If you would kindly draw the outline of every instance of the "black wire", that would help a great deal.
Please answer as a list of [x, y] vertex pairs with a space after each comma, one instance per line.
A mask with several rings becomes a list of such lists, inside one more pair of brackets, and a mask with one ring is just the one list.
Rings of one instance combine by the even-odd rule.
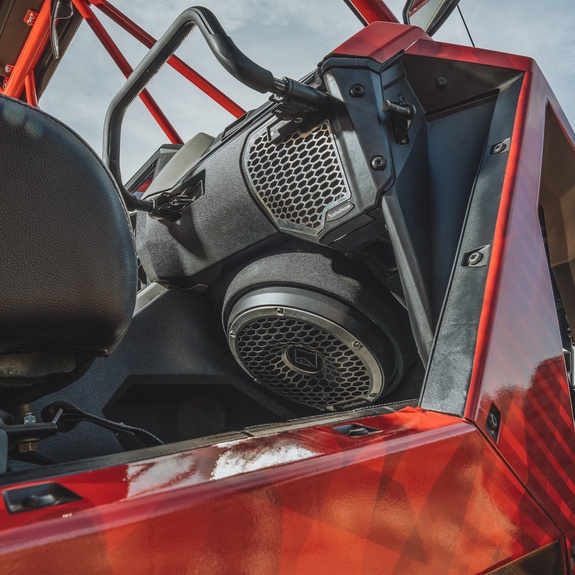
[[163, 441], [148, 431], [140, 428], [113, 421], [91, 414], [68, 402], [62, 401], [58, 401], [50, 404], [43, 409], [41, 414], [43, 421], [50, 421], [60, 409], [59, 419], [55, 422], [59, 430], [65, 432], [71, 430], [75, 425], [81, 421], [86, 421], [92, 423], [115, 433], [130, 435], [138, 438], [147, 446], [164, 445]]
[[464, 25], [471, 43], [474, 48], [476, 47], [471, 35], [468, 27], [460, 7], [461, 6], [457, 5], [457, 8]]

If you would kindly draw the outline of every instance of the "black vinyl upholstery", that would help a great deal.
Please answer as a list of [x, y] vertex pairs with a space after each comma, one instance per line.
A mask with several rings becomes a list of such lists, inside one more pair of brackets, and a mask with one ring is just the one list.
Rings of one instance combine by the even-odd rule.
[[129, 325], [135, 304], [137, 269], [135, 250], [128, 216], [115, 182], [93, 150], [71, 130], [47, 114], [11, 98], [0, 97], [0, 156], [1, 160], [0, 191], [0, 387], [0, 400], [18, 393], [13, 388], [32, 390], [28, 395], [39, 395], [38, 384], [48, 393], [64, 382], [74, 379], [95, 356], [107, 354], [118, 343]]

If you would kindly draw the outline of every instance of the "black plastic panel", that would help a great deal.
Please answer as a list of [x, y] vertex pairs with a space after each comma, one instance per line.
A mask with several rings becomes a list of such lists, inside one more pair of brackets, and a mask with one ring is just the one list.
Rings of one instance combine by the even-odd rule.
[[469, 266], [466, 255], [483, 246], [491, 245], [493, 238], [503, 182], [509, 153], [491, 154], [492, 145], [510, 137], [514, 125], [516, 108], [522, 81], [521, 77], [505, 86], [498, 95], [480, 168], [473, 189], [461, 239], [458, 246], [448, 290], [439, 321], [421, 404], [423, 408], [459, 415], [463, 414], [467, 397], [476, 344], [476, 336], [482, 305], [488, 266]]
[[[208, 305], [204, 296], [169, 290], [144, 307], [135, 317], [123, 341], [111, 357], [97, 360], [84, 376], [57, 394], [47, 396], [33, 404], [33, 410], [38, 413], [45, 405], [57, 400], [67, 401], [95, 415], [103, 416], [106, 404], [114, 404], [131, 384], [140, 384], [147, 389], [140, 405], [147, 404], [150, 410], [154, 411], [154, 400], [159, 404], [152, 427], [156, 428], [158, 419], [164, 418], [165, 427], [169, 434], [178, 411], [166, 412], [166, 404], [176, 405], [177, 395], [172, 393], [174, 385], [186, 390], [213, 385], [214, 393], [223, 390], [223, 384], [246, 396], [246, 401], [262, 405], [262, 418], [252, 417], [248, 424], [261, 423], [269, 420], [269, 411], [275, 414], [276, 421], [283, 421], [300, 414], [274, 402], [245, 379], [245, 375], [231, 356], [221, 326], [219, 314]], [[88, 423], [81, 423], [73, 430], [42, 441], [39, 447], [40, 454], [56, 461], [67, 461], [120, 452], [123, 448], [114, 434]], [[206, 426], [204, 435], [214, 432]], [[168, 434], [166, 440], [179, 440]], [[126, 395], [125, 402], [134, 403]], [[161, 429], [158, 433], [163, 440]], [[166, 395], [162, 390], [166, 385]], [[142, 420], [142, 427], [147, 427]]]

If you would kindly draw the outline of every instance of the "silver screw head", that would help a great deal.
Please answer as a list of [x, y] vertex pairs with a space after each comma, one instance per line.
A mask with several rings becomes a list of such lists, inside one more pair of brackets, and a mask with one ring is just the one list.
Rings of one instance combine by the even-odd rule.
[[483, 254], [480, 252], [474, 252], [469, 256], [468, 261], [469, 265], [476, 265], [480, 263], [483, 259]]
[[278, 306], [275, 310], [276, 315], [281, 316], [285, 315], [285, 310], [283, 308], [279, 307]]

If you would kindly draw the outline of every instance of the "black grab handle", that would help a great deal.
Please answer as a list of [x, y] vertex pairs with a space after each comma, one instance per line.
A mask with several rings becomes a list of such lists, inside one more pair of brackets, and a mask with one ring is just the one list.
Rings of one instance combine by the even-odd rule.
[[132, 73], [111, 102], [105, 117], [103, 160], [116, 180], [128, 209], [135, 209], [155, 213], [156, 202], [138, 199], [124, 188], [121, 177], [120, 164], [120, 146], [122, 122], [127, 109], [152, 78], [172, 55], [196, 25], [200, 30], [217, 59], [228, 72], [243, 84], [261, 93], [272, 92], [277, 98], [277, 102], [288, 101], [298, 103], [311, 110], [325, 110], [331, 105], [328, 95], [312, 87], [287, 78], [278, 79], [273, 76], [271, 72], [258, 65], [239, 50], [211, 11], [202, 7], [193, 7], [182, 12], [164, 34], [154, 45]]
[[182, 12], [169, 28], [144, 57], [111, 102], [105, 117], [103, 160], [118, 183], [128, 210], [137, 209], [150, 212], [154, 207], [152, 202], [138, 199], [124, 188], [121, 177], [120, 160], [121, 127], [126, 110], [168, 59], [170, 58], [195, 26], [199, 28], [213, 53], [225, 69], [238, 80], [254, 90], [264, 93], [269, 92], [280, 94], [285, 91], [285, 82], [275, 79], [271, 72], [258, 65], [242, 53], [226, 33], [212, 12], [202, 7], [193, 7]]

